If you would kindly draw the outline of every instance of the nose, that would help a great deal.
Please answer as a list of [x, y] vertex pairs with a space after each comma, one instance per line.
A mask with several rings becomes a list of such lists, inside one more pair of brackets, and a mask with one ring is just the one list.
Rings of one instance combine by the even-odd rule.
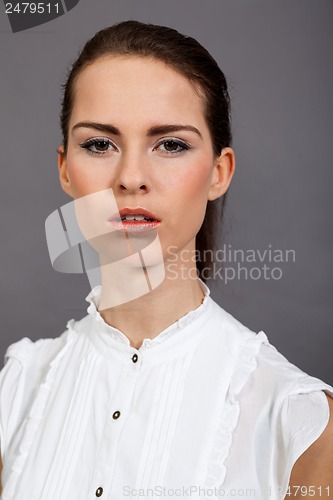
[[118, 166], [118, 174], [116, 182], [116, 188], [118, 192], [133, 194], [141, 194], [148, 192], [151, 187], [148, 170], [147, 159], [142, 157], [142, 155], [127, 154], [129, 155], [124, 155]]

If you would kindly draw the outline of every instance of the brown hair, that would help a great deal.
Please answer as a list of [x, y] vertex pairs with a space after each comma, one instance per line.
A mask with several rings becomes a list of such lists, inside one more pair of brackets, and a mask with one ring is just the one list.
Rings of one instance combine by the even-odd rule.
[[[75, 84], [81, 72], [99, 58], [110, 54], [119, 55], [135, 55], [143, 57], [152, 57], [165, 63], [188, 79], [196, 91], [202, 94], [205, 107], [205, 118], [212, 137], [213, 149], [216, 156], [221, 154], [222, 149], [231, 145], [230, 101], [226, 79], [215, 60], [203, 46], [193, 38], [182, 34], [172, 28], [150, 24], [146, 24], [136, 21], [125, 21], [99, 31], [86, 43], [82, 51], [70, 70], [67, 81], [63, 86], [64, 93], [62, 103], [61, 122], [64, 150], [66, 155], [68, 138], [68, 125], [73, 106], [75, 90]], [[213, 251], [216, 247], [219, 231], [221, 227], [226, 197], [224, 194], [221, 198], [213, 201], [208, 201], [204, 220], [196, 238], [196, 246], [199, 257], [196, 264], [200, 277], [205, 281], [211, 273], [206, 271], [213, 262], [211, 258]], [[208, 255], [206, 262], [202, 261], [202, 255]], [[208, 265], [204, 275], [201, 270]]]

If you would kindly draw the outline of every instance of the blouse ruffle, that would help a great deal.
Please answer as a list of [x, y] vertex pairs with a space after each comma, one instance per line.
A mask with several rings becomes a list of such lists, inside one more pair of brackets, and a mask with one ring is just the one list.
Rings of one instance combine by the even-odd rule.
[[[210, 298], [210, 290], [204, 282], [198, 277], [198, 282], [204, 296], [202, 303], [195, 309], [190, 311], [176, 321], [153, 338], [147, 338], [143, 340], [142, 345], [145, 347], [162, 343], [183, 328], [188, 325], [205, 312]], [[129, 346], [130, 344], [129, 338], [119, 329], [110, 325], [105, 322], [98, 309], [98, 305], [100, 300], [101, 290], [101, 286], [99, 285], [93, 288], [86, 298], [86, 300], [89, 304], [87, 311], [90, 316], [98, 323], [99, 330], [99, 334], [104, 336], [104, 337], [107, 342], [111, 339], [115, 340], [125, 345]]]
[[250, 375], [257, 368], [257, 358], [260, 348], [263, 343], [269, 343], [267, 336], [262, 330], [257, 335], [253, 335], [245, 341], [240, 350], [234, 373], [232, 377], [225, 403], [221, 400], [221, 412], [215, 440], [208, 466], [206, 479], [204, 485], [205, 488], [218, 488], [222, 486], [226, 476], [227, 468], [225, 464], [228, 457], [232, 442], [233, 434], [238, 422], [240, 411], [240, 404], [237, 398], [240, 392], [246, 383]]

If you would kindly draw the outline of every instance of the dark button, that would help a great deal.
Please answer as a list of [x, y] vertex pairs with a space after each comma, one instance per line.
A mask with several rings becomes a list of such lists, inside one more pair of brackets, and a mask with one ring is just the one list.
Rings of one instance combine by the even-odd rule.
[[103, 489], [104, 488], [101, 487], [97, 488], [97, 489], [95, 493], [96, 497], [101, 497], [103, 493]]
[[132, 357], [133, 364], [134, 362], [135, 364], [138, 360], [138, 355], [136, 354], [135, 353]]
[[119, 418], [121, 414], [120, 411], [115, 411], [112, 416], [114, 418], [112, 419], [117, 419]]

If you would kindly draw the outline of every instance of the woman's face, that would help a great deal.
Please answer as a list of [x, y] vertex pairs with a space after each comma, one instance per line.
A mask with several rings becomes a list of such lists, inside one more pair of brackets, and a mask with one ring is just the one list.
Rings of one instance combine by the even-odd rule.
[[[228, 188], [234, 169], [234, 156], [231, 148], [225, 148], [218, 159], [214, 156], [211, 136], [204, 117], [203, 99], [195, 91], [187, 79], [163, 63], [154, 59], [129, 56], [102, 57], [81, 72], [76, 83], [74, 104], [69, 123], [68, 149], [66, 155], [59, 154], [58, 161], [61, 184], [66, 193], [76, 199], [107, 190], [111, 190], [118, 209], [141, 207], [153, 213], [160, 222], [156, 228], [162, 248], [164, 257], [183, 250], [190, 251], [195, 249], [195, 237], [203, 222], [207, 201], [221, 196]], [[116, 210], [110, 204], [105, 213], [108, 220]]]

